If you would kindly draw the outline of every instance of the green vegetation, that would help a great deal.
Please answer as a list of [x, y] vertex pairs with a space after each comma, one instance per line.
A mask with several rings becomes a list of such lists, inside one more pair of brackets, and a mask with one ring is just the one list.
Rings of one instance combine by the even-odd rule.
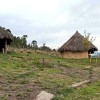
[[[43, 43], [43, 46], [38, 47], [37, 41], [36, 40], [32, 40], [32, 42], [28, 44], [27, 43], [27, 37], [29, 36], [25, 35], [24, 35], [21, 37], [17, 36], [19, 37], [13, 36], [13, 40], [11, 44], [10, 45], [11, 47], [20, 48], [21, 49], [22, 48], [27, 49], [25, 48], [36, 50], [48, 51], [52, 51], [52, 49], [50, 47], [46, 46], [46, 43]], [[8, 30], [6, 31], [11, 31], [9, 30]]]
[[[39, 91], [44, 90], [54, 94], [56, 96], [52, 99], [55, 100], [100, 100], [100, 76], [99, 77], [100, 71], [100, 59], [98, 59], [98, 63], [95, 63], [95, 59], [94, 58], [91, 64], [90, 64], [88, 59], [81, 59], [77, 60], [73, 59], [65, 59], [55, 56], [58, 54], [53, 53], [37, 51], [30, 51], [24, 50], [24, 52], [16, 52], [12, 51], [7, 54], [0, 54], [0, 100], [14, 100], [15, 98], [18, 100], [33, 100], [35, 97], [39, 92]], [[70, 85], [71, 87], [71, 84], [83, 81], [88, 79], [90, 78], [92, 79], [91, 84], [86, 85], [77, 89], [69, 88]], [[90, 71], [91, 65], [92, 67], [92, 76], [89, 74], [91, 74]]]

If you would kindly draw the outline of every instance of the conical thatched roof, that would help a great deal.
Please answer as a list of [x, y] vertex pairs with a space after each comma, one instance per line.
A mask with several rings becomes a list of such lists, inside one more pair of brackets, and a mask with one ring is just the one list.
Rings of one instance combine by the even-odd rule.
[[[69, 51], [74, 51], [72, 52], [78, 51], [79, 52], [86, 51], [84, 48], [83, 42], [84, 38], [84, 36], [82, 36], [77, 30], [76, 33], [65, 43], [60, 47], [58, 51], [60, 52]], [[90, 41], [89, 43], [89, 49], [87, 51], [91, 49], [93, 49], [97, 50], [97, 49]]]
[[13, 36], [8, 28], [7, 30], [4, 28], [0, 27], [0, 39], [5, 39], [10, 42], [11, 41], [13, 40]]

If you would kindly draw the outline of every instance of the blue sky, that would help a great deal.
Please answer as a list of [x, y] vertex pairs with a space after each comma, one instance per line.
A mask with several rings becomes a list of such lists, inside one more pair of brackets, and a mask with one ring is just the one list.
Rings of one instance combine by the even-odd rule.
[[98, 47], [100, 51], [100, 46], [99, 42], [100, 38], [100, 1], [98, 0], [0, 0], [0, 25], [6, 28], [8, 28], [12, 31], [13, 35], [20, 36], [27, 34], [28, 36], [28, 43], [29, 43], [33, 40], [37, 40], [39, 46], [40, 46], [45, 42], [47, 46], [51, 47], [52, 48], [57, 48], [59, 47], [71, 37], [76, 31], [77, 29], [83, 36], [84, 34], [84, 30], [88, 31], [87, 32], [87, 33], [91, 33], [91, 37], [96, 37], [96, 39], [93, 43]]

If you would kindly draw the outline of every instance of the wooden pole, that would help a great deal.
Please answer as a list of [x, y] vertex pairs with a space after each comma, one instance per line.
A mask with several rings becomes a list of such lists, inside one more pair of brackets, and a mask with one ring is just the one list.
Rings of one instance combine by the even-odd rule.
[[92, 59], [91, 55], [90, 58], [90, 64], [92, 60]]
[[96, 64], [97, 62], [97, 56], [96, 58]]
[[4, 53], [7, 53], [7, 40], [5, 40], [5, 47], [4, 45], [5, 49], [4, 47]]
[[4, 48], [2, 48], [2, 53], [4, 53]]
[[68, 87], [75, 88], [80, 87], [91, 82], [91, 80], [87, 80], [77, 83], [73, 84], [70, 86]]

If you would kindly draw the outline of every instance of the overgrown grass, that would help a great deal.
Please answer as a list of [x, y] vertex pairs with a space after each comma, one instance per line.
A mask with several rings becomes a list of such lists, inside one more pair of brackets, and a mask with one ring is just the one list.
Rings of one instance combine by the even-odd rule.
[[99, 87], [100, 85], [100, 81], [93, 83], [85, 87], [79, 88], [81, 89], [76, 89], [68, 88], [71, 84], [85, 80], [89, 78], [89, 69], [86, 67], [91, 66], [95, 67], [95, 70], [93, 67], [94, 73], [98, 74], [100, 71], [99, 64], [100, 66], [100, 59], [98, 59], [98, 63], [95, 63], [95, 59], [94, 58], [91, 64], [90, 63], [88, 59], [77, 59], [79, 60], [71, 59], [65, 59], [58, 57], [42, 53], [34, 53], [36, 52], [30, 53], [22, 53], [10, 52], [7, 54], [0, 54], [0, 100], [9, 100], [11, 99], [8, 99], [12, 97], [12, 91], [14, 96], [18, 100], [30, 100], [32, 99], [31, 96], [33, 92], [35, 94], [36, 91], [45, 90], [54, 94], [55, 96], [53, 100], [88, 100], [92, 98], [94, 100], [99, 100], [100, 96], [99, 95], [100, 91]]

